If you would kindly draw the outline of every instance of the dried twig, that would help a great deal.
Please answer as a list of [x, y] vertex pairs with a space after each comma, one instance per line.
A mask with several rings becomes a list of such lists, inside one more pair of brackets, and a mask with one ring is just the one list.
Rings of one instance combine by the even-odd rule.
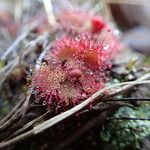
[[113, 119], [120, 120], [139, 120], [146, 121], [150, 121], [150, 118], [139, 118], [133, 117], [135, 118], [131, 117], [108, 117], [107, 120], [115, 120]]
[[123, 98], [119, 99], [121, 98], [117, 99], [119, 98], [115, 99], [114, 98], [107, 101], [105, 102], [150, 102], [150, 98], [134, 98], [130, 97], [132, 98]]
[[5, 138], [5, 141], [11, 139], [12, 137], [16, 137], [18, 135], [22, 133], [28, 129], [36, 123], [39, 122], [46, 116], [51, 112], [49, 111], [46, 112], [46, 113], [40, 116], [35, 119], [34, 119], [26, 124], [19, 130], [10, 135], [6, 140]]
[[37, 24], [33, 24], [35, 25], [30, 25], [30, 27], [28, 27], [28, 29], [19, 36], [13, 43], [4, 53], [1, 57], [0, 59], [2, 60], [6, 60], [6, 59], [8, 55], [9, 54], [15, 50], [16, 50], [16, 48], [22, 40], [24, 40], [35, 27], [37, 27]]
[[103, 107], [98, 110], [100, 112], [102, 112], [95, 115], [79, 128], [76, 130], [71, 134], [65, 138], [64, 137], [60, 139], [59, 144], [57, 145], [55, 145], [54, 150], [61, 150], [66, 148], [86, 133], [93, 128], [98, 125], [103, 125], [105, 120], [108, 120], [109, 116], [111, 116], [112, 113], [116, 111], [116, 110], [122, 106], [123, 105], [119, 103], [117, 104], [111, 104], [111, 106]]
[[[36, 70], [40, 68], [40, 63], [41, 65], [42, 60], [44, 57], [48, 49], [50, 49], [51, 45], [50, 43], [43, 51], [40, 55], [37, 61], [38, 62], [35, 67], [35, 71]], [[29, 89], [27, 93], [28, 93], [25, 103], [23, 105], [23, 109], [22, 116], [26, 113], [27, 107], [29, 103], [30, 98], [32, 94], [33, 88]]]
[[[22, 116], [18, 114], [21, 112], [21, 114], [24, 114], [24, 111], [23, 111], [26, 105], [27, 105], [28, 99], [29, 101], [31, 94], [31, 90], [30, 92], [26, 98], [26, 99], [23, 105], [22, 106], [14, 115], [10, 114], [5, 118], [2, 122], [4, 123], [1, 127], [0, 128], [0, 132], [1, 132], [6, 129], [11, 125]], [[47, 33], [46, 33], [44, 34], [36, 39], [37, 40], [34, 40], [29, 43], [24, 51], [23, 55], [22, 53], [22, 58], [23, 60], [25, 56], [29, 54], [29, 52], [33, 51], [34, 49], [35, 51], [35, 48], [38, 42], [45, 39], [46, 37], [47, 39], [49, 34]], [[3, 77], [0, 83], [0, 87], [2, 84], [12, 71], [19, 63], [19, 58], [18, 56], [15, 60], [15, 63], [11, 64], [9, 70], [6, 72], [5, 73], [4, 79]], [[6, 118], [9, 119], [7, 118], [9, 117], [10, 119], [5, 122], [5, 123], [3, 122], [7, 119]], [[43, 55], [43, 53], [41, 53], [40, 58], [41, 60], [41, 55]], [[17, 107], [13, 109], [15, 109], [15, 110], [19, 107]], [[19, 103], [18, 105], [20, 105]], [[11, 116], [11, 118], [10, 117], [9, 116]]]
[[0, 74], [1, 78], [0, 83], [0, 89], [1, 87], [4, 82], [8, 77], [11, 73], [16, 67], [20, 62], [20, 58], [22, 58], [23, 61], [25, 57], [31, 52], [35, 50], [36, 46], [40, 41], [46, 39], [44, 38], [48, 38], [48, 33], [46, 33], [40, 36], [36, 39], [30, 42], [25, 48], [22, 54], [23, 55], [18, 56], [13, 60], [6, 65], [5, 67], [0, 70]]
[[0, 125], [5, 124], [3, 123], [7, 121], [5, 120], [7, 120], [16, 114], [16, 112], [22, 105], [24, 101], [24, 98], [21, 97], [21, 99], [13, 109], [9, 114], [0, 121]]
[[[130, 89], [134, 86], [136, 85], [133, 84], [130, 84], [126, 85], [122, 87], [118, 88], [120, 89], [115, 89], [114, 91], [109, 93], [110, 94], [102, 98], [108, 100], [112, 97], [119, 94], [119, 93], [123, 93]], [[137, 79], [136, 81], [139, 82], [143, 80], [148, 79], [150, 78], [149, 75], [150, 73], [147, 73], [145, 77], [145, 75]]]
[[15, 122], [21, 118], [21, 113], [20, 115], [21, 108], [14, 114], [16, 115], [14, 115], [7, 121], [1, 126], [0, 127], [0, 133], [4, 132], [4, 131], [12, 125], [15, 123], [13, 122]]
[[[0, 72], [1, 79], [0, 82], [0, 89], [3, 87], [1, 87], [4, 82], [8, 77], [14, 69], [19, 63], [19, 57], [16, 57], [15, 59], [8, 64], [10, 67], [11, 68], [7, 68], [9, 69], [5, 72]], [[5, 66], [7, 67], [9, 66]], [[10, 64], [11, 65], [9, 65], [9, 64]]]
[[92, 128], [99, 124], [101, 124], [105, 121], [103, 120], [107, 117], [105, 116], [105, 118], [102, 118], [101, 119], [101, 115], [105, 115], [105, 113], [106, 112], [102, 112], [101, 114], [96, 117], [95, 117], [92, 119], [91, 119], [85, 124], [78, 129], [78, 133], [77, 131], [75, 131], [68, 137], [62, 139], [58, 145], [55, 145], [55, 146], [53, 150], [60, 150], [64, 149], [73, 143], [74, 141], [82, 136], [88, 131]]
[[52, 4], [51, 0], [43, 0], [44, 5], [47, 15], [49, 24], [51, 25], [49, 26], [55, 27], [56, 25], [56, 21], [55, 16], [53, 11]]

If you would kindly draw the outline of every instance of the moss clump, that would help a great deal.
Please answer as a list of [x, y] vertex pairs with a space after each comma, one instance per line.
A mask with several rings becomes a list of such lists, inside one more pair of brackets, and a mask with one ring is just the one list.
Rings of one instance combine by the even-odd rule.
[[[135, 149], [133, 150], [141, 149], [140, 141], [146, 137], [150, 135], [150, 121], [136, 120], [114, 120], [111, 122], [104, 128], [103, 129], [100, 135], [100, 138], [103, 143], [104, 141], [103, 149], [109, 149], [113, 147], [114, 150], [127, 149]], [[113, 116], [116, 117], [123, 117], [142, 118], [150, 118], [150, 105], [148, 104], [143, 104], [143, 105], [138, 108], [139, 109], [133, 110], [133, 109], [128, 107], [124, 107], [120, 108], [118, 112]]]

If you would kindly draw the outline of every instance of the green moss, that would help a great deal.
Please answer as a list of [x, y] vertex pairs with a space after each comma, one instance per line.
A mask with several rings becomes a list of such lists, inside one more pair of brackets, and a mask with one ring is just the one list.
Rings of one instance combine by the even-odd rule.
[[[109, 123], [107, 127], [106, 126], [100, 134], [100, 138], [104, 143], [103, 149], [109, 149], [113, 147], [114, 150], [119, 150], [131, 148], [134, 150], [138, 149], [142, 149], [140, 147], [140, 141], [149, 135], [150, 135], [150, 121], [145, 121], [139, 120], [133, 121], [135, 120], [113, 120], [113, 121]], [[134, 110], [128, 107], [124, 107], [120, 108], [118, 112], [113, 116], [116, 117], [124, 117], [122, 116], [137, 118], [150, 118], [150, 105], [148, 104], [144, 104], [146, 105], [143, 105], [136, 110]]]
[[4, 61], [0, 60], [0, 69], [2, 69], [5, 65]]
[[150, 56], [148, 56], [144, 58], [143, 63], [145, 65], [150, 65]]

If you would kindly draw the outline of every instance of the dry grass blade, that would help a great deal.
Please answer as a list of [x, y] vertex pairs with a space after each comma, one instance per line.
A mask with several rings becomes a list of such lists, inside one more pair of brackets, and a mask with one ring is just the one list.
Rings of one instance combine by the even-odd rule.
[[47, 111], [46, 113], [29, 122], [26, 124], [20, 129], [9, 136], [5, 141], [6, 141], [12, 138], [12, 137], [16, 137], [18, 135], [22, 133], [32, 126], [36, 123], [40, 121], [47, 115], [51, 112]]
[[[26, 98], [25, 103], [23, 105], [23, 110], [22, 114], [23, 116], [26, 112], [29, 102], [30, 98], [32, 94], [33, 88], [32, 88], [28, 90], [27, 94], [28, 94]], [[41, 61], [42, 63], [42, 59], [43, 59], [45, 55], [47, 50], [50, 49], [50, 45], [51, 47], [50, 43], [43, 51], [40, 55], [37, 61], [38, 62], [35, 67], [35, 70], [39, 69], [40, 65]]]
[[47, 15], [49, 24], [51, 25], [49, 26], [55, 27], [56, 23], [56, 21], [55, 16], [53, 11], [52, 4], [51, 0], [43, 0], [44, 5]]
[[7, 116], [0, 121], [0, 125], [2, 125], [5, 121], [6, 123], [6, 119], [8, 122], [8, 119], [11, 119], [9, 118], [16, 114], [16, 112], [22, 105], [24, 101], [24, 98], [21, 98], [21, 99], [18, 103]]
[[115, 99], [114, 98], [107, 101], [105, 102], [150, 102], [150, 98], [134, 98], [130, 97], [132, 98], [125, 98], [117, 99], [119, 98]]
[[1, 60], [5, 60], [7, 57], [9, 53], [10, 55], [10, 52], [14, 51], [20, 42], [25, 39], [32, 30], [36, 27], [37, 27], [37, 24], [35, 24], [31, 26], [24, 32], [19, 36], [18, 37], [13, 43], [4, 53], [1, 57]]
[[8, 63], [5, 67], [0, 70], [0, 78], [1, 76], [0, 85], [0, 90], [2, 86], [2, 85], [7, 78], [12, 72], [17, 65], [22, 61], [23, 61], [26, 56], [31, 52], [35, 50], [36, 46], [40, 41], [45, 39], [48, 38], [48, 33], [46, 33], [42, 35], [37, 38], [29, 43], [23, 50], [22, 55], [20, 56], [18, 56]]

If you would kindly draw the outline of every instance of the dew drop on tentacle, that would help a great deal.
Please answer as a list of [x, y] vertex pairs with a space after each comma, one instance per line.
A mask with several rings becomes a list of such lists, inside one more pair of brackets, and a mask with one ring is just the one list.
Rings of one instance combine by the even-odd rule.
[[48, 89], [46, 92], [47, 95], [50, 95], [51, 93], [50, 89], [49, 91]]
[[102, 48], [104, 49], [102, 50], [106, 50], [104, 51], [109, 50], [110, 46], [109, 44], [104, 44]]
[[46, 95], [47, 94], [43, 92], [40, 94], [41, 98], [44, 98]]
[[87, 97], [87, 94], [86, 93], [82, 93], [82, 97], [85, 98]]
[[88, 74], [93, 75], [93, 72], [91, 71], [88, 72], [90, 73]]
[[120, 32], [119, 33], [119, 29], [118, 31], [117, 29], [113, 31], [113, 34], [116, 36], [118, 36]]
[[38, 88], [37, 90], [36, 88], [34, 91], [35, 94], [38, 94], [39, 92]]
[[49, 106], [52, 102], [52, 96], [51, 92], [48, 96], [48, 99], [47, 102]]
[[44, 100], [42, 104], [45, 105], [47, 105], [47, 101]]
[[37, 103], [39, 103], [41, 98], [42, 97], [36, 96], [35, 101]]
[[32, 93], [34, 95], [38, 94], [37, 93], [36, 90], [33, 90]]

